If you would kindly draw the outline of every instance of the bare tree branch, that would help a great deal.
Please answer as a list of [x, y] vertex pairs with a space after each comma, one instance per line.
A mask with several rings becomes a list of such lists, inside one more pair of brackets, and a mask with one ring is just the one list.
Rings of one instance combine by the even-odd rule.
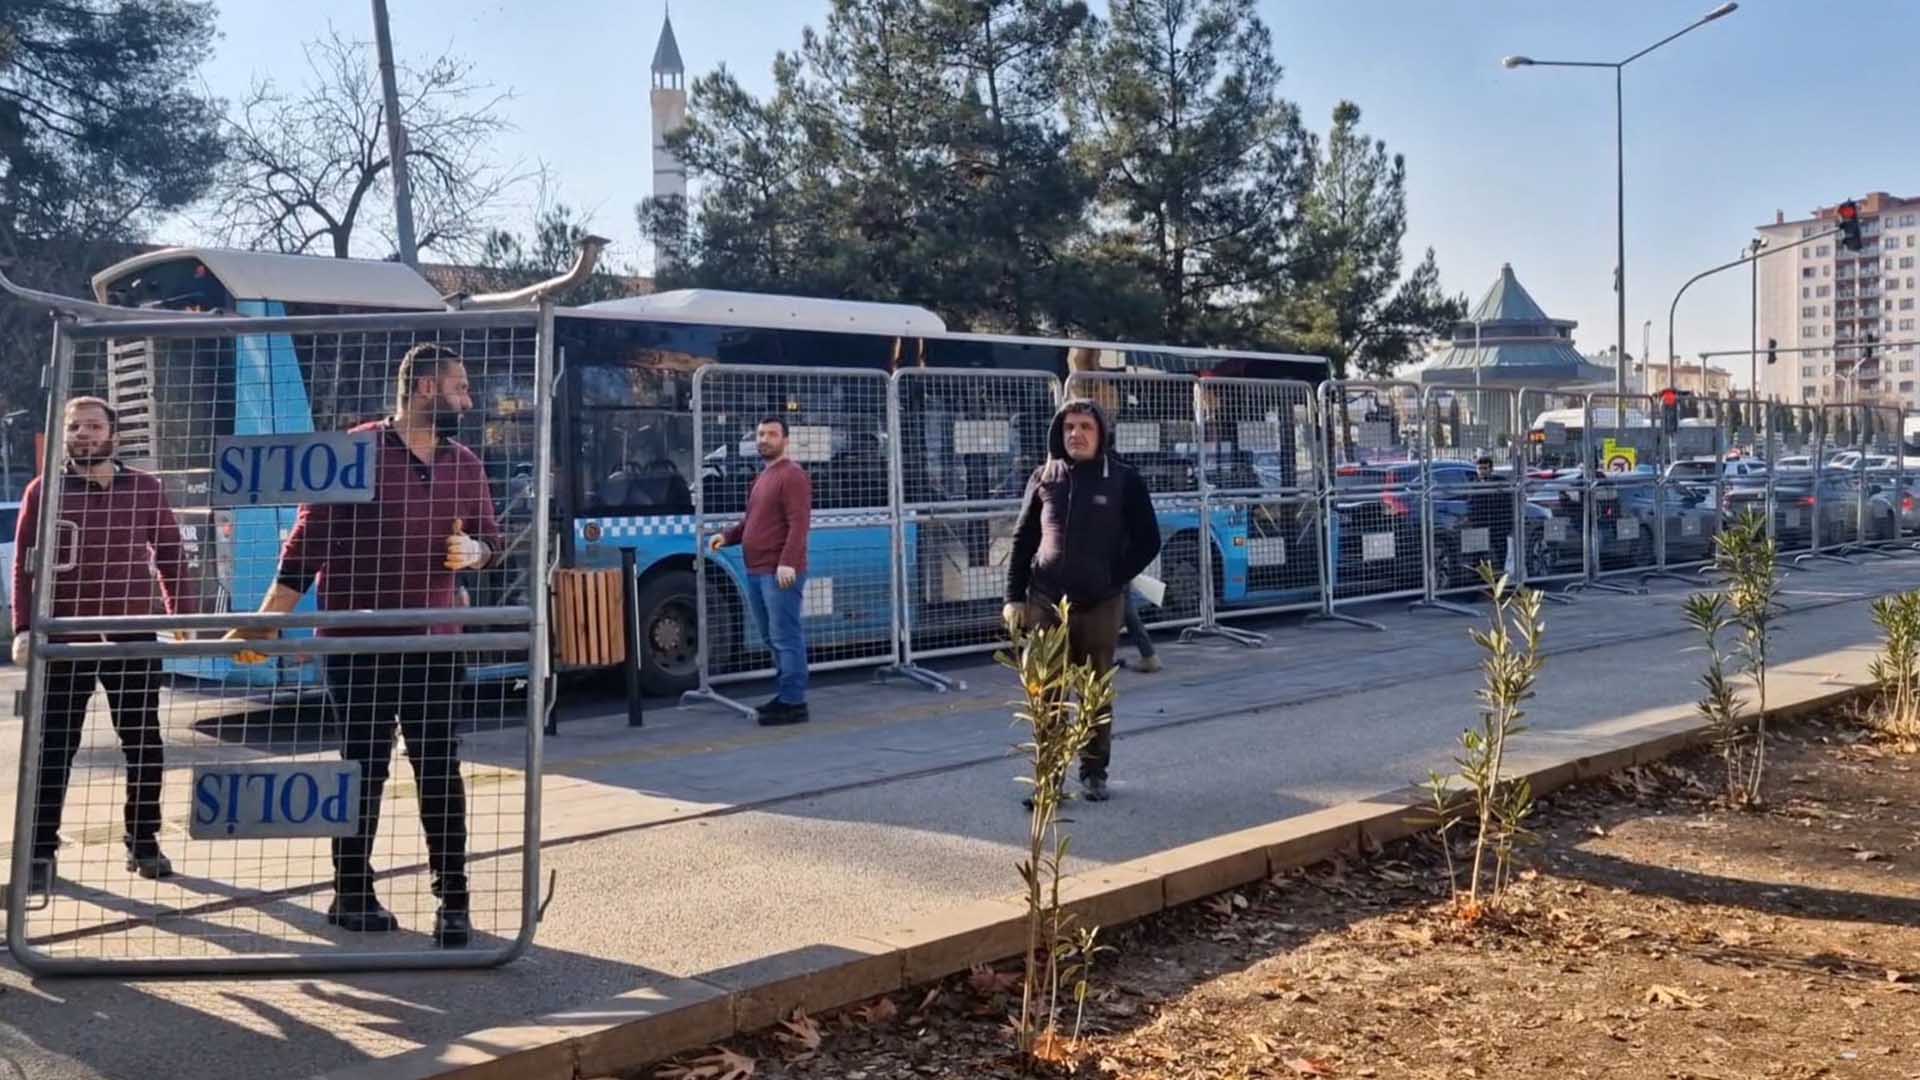
[[[391, 254], [392, 165], [384, 124], [384, 102], [370, 45], [332, 32], [306, 47], [308, 76], [299, 90], [285, 90], [270, 78], [258, 81], [228, 119], [234, 152], [204, 213], [217, 237], [228, 245], [301, 253], [319, 251], [339, 257]], [[492, 160], [489, 143], [510, 127], [501, 110], [511, 95], [474, 80], [472, 63], [444, 54], [421, 66], [398, 65], [399, 93], [418, 247], [452, 257], [472, 255], [482, 247], [508, 194], [529, 175], [517, 165], [505, 166]]]

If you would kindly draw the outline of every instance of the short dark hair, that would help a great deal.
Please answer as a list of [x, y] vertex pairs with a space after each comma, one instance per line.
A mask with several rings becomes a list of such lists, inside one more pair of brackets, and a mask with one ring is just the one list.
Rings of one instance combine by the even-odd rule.
[[105, 416], [109, 432], [117, 434], [118, 413], [105, 399], [95, 396], [80, 396], [69, 399], [66, 403], [65, 410], [70, 411], [77, 407], [91, 407], [98, 408]]
[[762, 417], [756, 424], [756, 428], [768, 424], [773, 424], [779, 426], [783, 438], [788, 437], [790, 433], [787, 421], [782, 416], [770, 414]]
[[439, 378], [451, 364], [464, 364], [463, 358], [451, 348], [431, 342], [414, 345], [401, 359], [397, 377], [397, 403], [403, 405], [409, 401], [419, 380], [425, 378]]

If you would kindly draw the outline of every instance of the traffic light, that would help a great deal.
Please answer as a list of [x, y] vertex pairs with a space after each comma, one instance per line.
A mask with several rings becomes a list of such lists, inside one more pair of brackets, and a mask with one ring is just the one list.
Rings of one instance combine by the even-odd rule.
[[1659, 400], [1662, 428], [1669, 435], [1676, 433], [1679, 425], [1679, 393], [1676, 388], [1669, 387], [1662, 390], [1659, 395]]
[[1767, 348], [1767, 362], [1770, 366], [1775, 363], [1777, 359], [1776, 348], [1777, 350], [1777, 339], [1769, 338]]
[[1862, 249], [1862, 238], [1857, 204], [1851, 200], [1841, 202], [1836, 210], [1841, 236], [1841, 246], [1847, 250], [1857, 252]]

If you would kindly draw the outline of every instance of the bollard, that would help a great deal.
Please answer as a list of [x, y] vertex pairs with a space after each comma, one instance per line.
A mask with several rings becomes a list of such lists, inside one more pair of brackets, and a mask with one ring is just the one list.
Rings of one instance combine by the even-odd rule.
[[627, 646], [623, 663], [628, 701], [628, 727], [643, 727], [644, 709], [641, 686], [641, 663], [644, 638], [640, 624], [636, 553], [633, 548], [623, 546], [621, 550], [623, 616], [626, 629]]

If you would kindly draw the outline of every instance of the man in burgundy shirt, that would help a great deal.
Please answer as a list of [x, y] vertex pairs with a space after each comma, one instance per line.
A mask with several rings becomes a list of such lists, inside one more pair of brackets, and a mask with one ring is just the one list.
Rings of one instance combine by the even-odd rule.
[[806, 699], [808, 661], [802, 616], [812, 492], [810, 479], [804, 469], [787, 457], [789, 432], [784, 418], [770, 416], [759, 421], [756, 432], [757, 449], [766, 466], [752, 486], [743, 521], [711, 539], [712, 550], [743, 543], [748, 577], [748, 605], [757, 626], [773, 652], [778, 679], [776, 696], [757, 710], [758, 723], [769, 726], [802, 723], [810, 719]]
[[[304, 504], [282, 550], [277, 578], [259, 610], [290, 613], [308, 588], [317, 584], [319, 606], [327, 611], [450, 608], [458, 606], [456, 572], [486, 568], [505, 552], [482, 463], [473, 452], [453, 439], [462, 415], [473, 407], [467, 371], [458, 354], [443, 346], [425, 343], [410, 350], [400, 363], [397, 415], [351, 429], [378, 434], [373, 500], [361, 504]], [[434, 894], [441, 900], [433, 935], [442, 947], [465, 947], [471, 932], [466, 864], [466, 808], [452, 705], [465, 671], [457, 650], [425, 653], [333, 655], [326, 660], [329, 692], [344, 728], [343, 759], [360, 762], [363, 783], [358, 835], [334, 839], [335, 897], [327, 921], [355, 932], [391, 932], [398, 923], [375, 895], [370, 860], [397, 724], [415, 771]], [[332, 632], [357, 636], [419, 634], [417, 625]], [[229, 637], [248, 640], [270, 636], [271, 631], [235, 630]], [[259, 663], [260, 654], [241, 652], [236, 659]], [[428, 633], [457, 633], [458, 627], [437, 626]]]
[[[115, 459], [117, 415], [104, 400], [82, 396], [66, 403], [64, 428], [65, 468], [61, 475], [60, 521], [56, 536], [65, 569], [54, 574], [52, 610], [55, 617], [93, 617], [194, 612], [195, 596], [177, 521], [157, 477], [126, 467]], [[48, 662], [30, 892], [50, 891], [66, 790], [95, 684], [103, 688], [129, 770], [124, 813], [128, 869], [152, 880], [169, 876], [173, 867], [156, 842], [161, 818], [163, 743], [158, 714], [159, 664], [156, 658]], [[12, 655], [17, 664], [25, 664], [30, 652], [32, 552], [38, 537], [43, 477], [27, 486], [18, 520], [13, 568]], [[113, 640], [152, 640], [152, 634], [115, 634]]]

